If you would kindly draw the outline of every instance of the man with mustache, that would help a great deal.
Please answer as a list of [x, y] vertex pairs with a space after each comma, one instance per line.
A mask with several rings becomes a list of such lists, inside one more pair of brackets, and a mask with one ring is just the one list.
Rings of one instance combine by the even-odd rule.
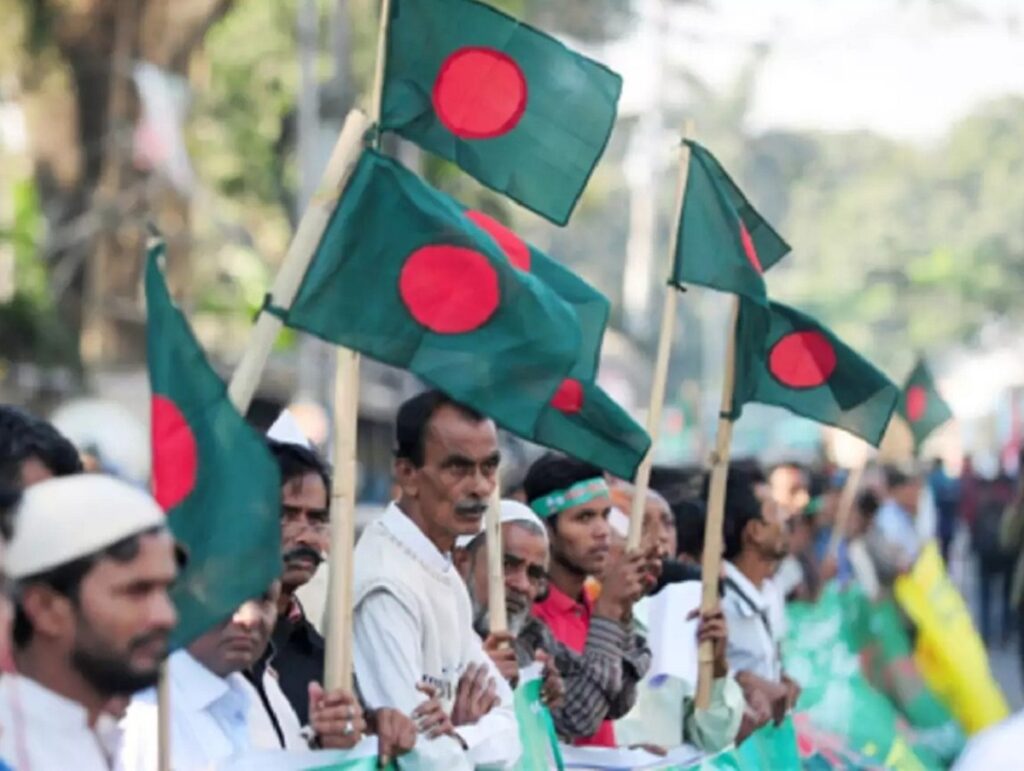
[[[361, 739], [366, 726], [362, 711], [354, 697], [342, 691], [326, 693], [318, 682], [309, 685], [311, 732], [305, 734], [295, 713], [278, 687], [275, 675], [266, 667], [252, 668], [266, 650], [276, 618], [281, 585], [276, 580], [262, 596], [243, 603], [232, 616], [194, 641], [185, 649], [172, 654], [167, 665], [170, 694], [170, 742], [172, 766], [179, 769], [209, 768], [252, 750], [307, 749], [310, 745], [349, 750]], [[157, 709], [154, 689], [135, 695], [122, 722], [125, 737], [122, 760], [124, 771], [155, 771], [157, 764]]]
[[26, 490], [15, 512], [14, 533], [6, 555], [5, 573], [14, 585], [14, 657], [17, 673], [4, 674], [0, 681], [0, 758], [14, 768], [107, 771], [115, 767], [120, 741], [118, 728], [105, 709], [110, 701], [156, 683], [160, 664], [166, 656], [169, 633], [178, 619], [167, 592], [177, 573], [174, 544], [161, 509], [149, 495], [120, 481], [101, 475], [73, 475], [37, 483]]
[[[523, 485], [532, 510], [545, 521], [551, 546], [550, 584], [547, 598], [535, 605], [533, 612], [559, 643], [587, 664], [586, 685], [568, 692], [562, 713], [563, 725], [567, 714], [573, 714], [572, 734], [578, 737], [576, 744], [615, 746], [614, 730], [611, 721], [627, 714], [636, 701], [637, 685], [650, 667], [651, 653], [644, 639], [635, 633], [631, 624], [633, 605], [647, 592], [658, 572], [657, 553], [624, 554], [609, 562], [611, 531], [608, 520], [612, 507], [609, 489], [601, 469], [589, 463], [550, 452], [535, 462], [528, 471]], [[592, 576], [601, 576], [601, 595], [594, 601], [584, 591], [585, 580]], [[566, 680], [570, 674], [557, 661]]]
[[[457, 537], [477, 534], [497, 479], [500, 456], [495, 423], [438, 391], [427, 391], [405, 402], [397, 412], [395, 473], [401, 495], [363, 532], [355, 551], [354, 664], [360, 692], [370, 707], [392, 707], [420, 719], [420, 730], [440, 735], [427, 746], [416, 745], [419, 754], [435, 768], [511, 768], [522, 754], [510, 688], [484, 650], [473, 628], [472, 610], [466, 587], [452, 564], [451, 553]], [[439, 696], [444, 710], [422, 715], [428, 692]]]

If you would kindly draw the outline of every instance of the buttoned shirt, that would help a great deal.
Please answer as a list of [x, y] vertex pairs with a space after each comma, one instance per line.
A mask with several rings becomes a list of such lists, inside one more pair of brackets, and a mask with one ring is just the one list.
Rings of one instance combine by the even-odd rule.
[[[234, 673], [222, 678], [210, 671], [184, 649], [170, 655], [168, 666], [170, 714], [171, 766], [174, 771], [192, 771], [211, 768], [233, 756], [253, 749], [247, 720], [251, 704], [249, 687], [242, 674]], [[158, 766], [158, 731], [156, 689], [149, 689], [133, 697], [122, 723], [124, 743], [122, 755], [124, 771], [155, 771]]]
[[724, 596], [722, 606], [728, 625], [727, 659], [730, 669], [737, 673], [747, 671], [769, 681], [779, 682], [782, 675], [777, 636], [783, 632], [772, 625], [779, 625], [781, 614], [773, 595], [774, 588], [767, 580], [759, 589], [730, 562], [725, 562]]
[[[651, 655], [645, 640], [629, 627], [610, 619], [593, 616], [593, 603], [584, 593], [580, 600], [573, 599], [556, 587], [551, 585], [547, 598], [533, 607], [533, 614], [565, 648], [548, 651], [556, 656], [556, 664], [566, 683], [566, 701], [562, 708], [552, 711], [556, 724], [562, 723], [562, 731], [576, 736], [574, 743], [581, 745], [615, 746], [614, 728], [611, 721], [624, 716], [635, 704], [637, 684], [650, 666]], [[599, 720], [592, 734], [580, 736], [582, 726], [592, 726]], [[572, 691], [567, 673], [574, 676]]]
[[[361, 694], [369, 708], [394, 707], [408, 714], [428, 698], [417, 688], [422, 676], [421, 629], [409, 609], [393, 593], [377, 590], [359, 603], [354, 614], [354, 664]], [[495, 682], [499, 704], [474, 724], [459, 726], [455, 729], [466, 746], [466, 751], [451, 737], [446, 736], [430, 741], [421, 736], [416, 743], [417, 756], [427, 765], [452, 771], [463, 768], [505, 768], [513, 765], [521, 753], [521, 748], [511, 689], [483, 648], [470, 624], [466, 629], [451, 629], [451, 636], [466, 635], [477, 645], [473, 663], [486, 666]], [[381, 523], [415, 558], [432, 570], [457, 577], [450, 555], [442, 553], [396, 504], [392, 502], [382, 516]]]
[[6, 672], [0, 678], [0, 769], [4, 764], [20, 771], [49, 771], [54, 768], [78, 771], [110, 771], [116, 769], [122, 733], [112, 718], [101, 714], [94, 726], [89, 726], [87, 710], [82, 705], [46, 688], [30, 678]]

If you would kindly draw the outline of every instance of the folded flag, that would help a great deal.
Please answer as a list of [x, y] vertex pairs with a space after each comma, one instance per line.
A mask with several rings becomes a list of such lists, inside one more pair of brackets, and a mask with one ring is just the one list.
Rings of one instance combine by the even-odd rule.
[[928, 436], [941, 425], [953, 418], [952, 410], [940, 395], [932, 375], [925, 361], [920, 359], [908, 377], [903, 389], [899, 403], [899, 413], [907, 422], [913, 434], [915, 448], [919, 448]]
[[763, 304], [768, 303], [763, 274], [790, 251], [790, 247], [754, 208], [710, 152], [693, 140], [685, 140], [691, 154], [677, 238], [677, 245], [671, 282], [677, 286], [687, 283], [700, 285], [739, 295]]
[[486, 4], [472, 0], [392, 0], [382, 106], [381, 129], [393, 131], [456, 164], [476, 179], [558, 224], [565, 225], [606, 145], [614, 124], [622, 78], [599, 63], [570, 50], [556, 40]]
[[736, 332], [736, 365], [732, 417], [738, 418], [744, 404], [754, 402], [782, 407], [807, 418], [848, 431], [878, 446], [895, 409], [899, 394], [897, 387], [870, 363], [846, 345], [830, 331], [805, 314], [775, 302], [769, 302], [767, 314], [763, 307], [748, 300], [741, 300]]
[[171, 642], [177, 647], [184, 646], [232, 614], [240, 604], [263, 593], [281, 573], [280, 517], [281, 493], [278, 468], [260, 435], [249, 426], [228, 400], [225, 386], [208, 363], [182, 313], [173, 305], [158, 264], [164, 245], [158, 242], [148, 250], [145, 280], [147, 307], [147, 354], [151, 391], [152, 478], [155, 498], [168, 515], [169, 528], [188, 553], [188, 560], [171, 593], [180, 617]]

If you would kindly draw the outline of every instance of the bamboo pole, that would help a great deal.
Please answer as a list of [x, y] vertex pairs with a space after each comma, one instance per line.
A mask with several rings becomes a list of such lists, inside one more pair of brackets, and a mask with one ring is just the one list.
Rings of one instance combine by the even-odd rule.
[[[669, 284], [666, 289], [647, 418], [647, 431], [651, 439], [651, 446], [636, 472], [627, 540], [627, 551], [635, 551], [640, 547], [645, 507], [654, 459], [654, 453], [660, 429], [676, 315], [678, 288]], [[690, 159], [690, 147], [683, 142], [680, 147], [676, 196], [676, 216], [681, 219]], [[669, 259], [674, 262], [678, 241], [678, 218], [670, 242]], [[693, 134], [693, 120], [687, 120], [683, 132], [684, 140]]]
[[171, 767], [170, 725], [171, 718], [170, 690], [168, 666], [168, 659], [160, 665], [157, 689], [158, 751], [158, 771], [170, 771]]
[[[331, 505], [331, 539], [328, 569], [327, 632], [325, 658], [325, 687], [329, 690], [341, 689], [351, 691], [353, 686], [353, 557], [355, 537], [355, 514], [357, 471], [357, 441], [360, 356], [355, 351], [339, 346], [336, 350], [336, 364], [334, 406], [334, 476]], [[386, 58], [386, 49], [391, 5], [389, 0], [382, 0], [378, 32], [377, 56], [369, 119], [371, 125], [379, 129]], [[379, 145], [379, 130], [374, 139], [374, 146]]]
[[849, 521], [850, 516], [855, 505], [856, 497], [864, 471], [864, 466], [862, 462], [850, 470], [841, 493], [826, 553], [830, 557], [834, 560], [838, 558], [839, 547]]
[[500, 507], [501, 503], [500, 482], [496, 481], [495, 488], [490, 498], [485, 518], [485, 525], [488, 568], [488, 599], [489, 631], [494, 634], [508, 631], [504, 576], [503, 534], [501, 526]]
[[[270, 297], [275, 305], [282, 308], [290, 307], [296, 296], [309, 265], [362, 149], [364, 136], [369, 125], [366, 115], [354, 109], [348, 115], [316, 192], [303, 215], [271, 289]], [[246, 348], [228, 387], [229, 398], [240, 413], [245, 414], [258, 385], [273, 345], [282, 327], [282, 320], [264, 310], [259, 315]]]
[[[740, 300], [737, 295], [733, 300], [733, 304], [727, 339], [725, 367], [722, 387], [721, 402], [715, 450], [711, 459], [712, 463], [704, 546], [702, 557], [702, 585], [701, 614], [708, 613], [715, 609], [719, 602], [718, 593], [722, 556], [725, 497], [733, 424], [731, 416], [735, 381], [737, 324]], [[711, 642], [704, 642], [699, 647], [699, 669], [695, 704], [698, 709], [708, 709], [713, 679], [714, 649]]]

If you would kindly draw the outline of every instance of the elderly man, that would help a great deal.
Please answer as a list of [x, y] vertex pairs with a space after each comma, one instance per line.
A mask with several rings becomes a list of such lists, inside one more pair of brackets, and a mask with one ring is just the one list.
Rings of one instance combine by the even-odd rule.
[[[361, 694], [370, 707], [392, 707], [421, 719], [421, 729], [436, 737], [429, 747], [417, 747], [437, 768], [512, 767], [522, 753], [510, 688], [484, 650], [473, 628], [472, 609], [465, 585], [452, 564], [451, 553], [458, 536], [477, 534], [495, 484], [499, 455], [495, 423], [437, 391], [428, 391], [402, 404], [397, 415], [396, 476], [402, 495], [363, 532], [355, 551], [354, 663]], [[422, 715], [427, 693], [437, 693], [445, 709], [439, 714]]]
[[[633, 606], [655, 582], [658, 562], [656, 549], [647, 554], [624, 554], [610, 561], [611, 531], [608, 520], [612, 507], [610, 492], [601, 470], [591, 464], [561, 455], [548, 454], [533, 463], [523, 484], [532, 509], [545, 521], [551, 545], [550, 587], [546, 599], [534, 606], [534, 614], [564, 647], [590, 662], [591, 684], [579, 702], [569, 698], [562, 716], [564, 730], [579, 738], [576, 743], [615, 746], [612, 720], [622, 717], [635, 705], [637, 684], [650, 667], [651, 653], [644, 639], [635, 633], [631, 622]], [[600, 597], [594, 601], [583, 591], [586, 578], [597, 575], [602, 579]], [[564, 727], [567, 714], [577, 718], [572, 726]]]
[[27, 489], [16, 511], [15, 531], [6, 556], [6, 576], [14, 582], [15, 618], [13, 635], [17, 673], [0, 677], [0, 758], [17, 769], [74, 769], [78, 771], [105, 771], [114, 767], [119, 747], [119, 731], [105, 708], [111, 700], [155, 684], [177, 616], [167, 592], [177, 573], [173, 540], [166, 528], [164, 513], [150, 496], [120, 481], [99, 475], [74, 475], [42, 482]]

